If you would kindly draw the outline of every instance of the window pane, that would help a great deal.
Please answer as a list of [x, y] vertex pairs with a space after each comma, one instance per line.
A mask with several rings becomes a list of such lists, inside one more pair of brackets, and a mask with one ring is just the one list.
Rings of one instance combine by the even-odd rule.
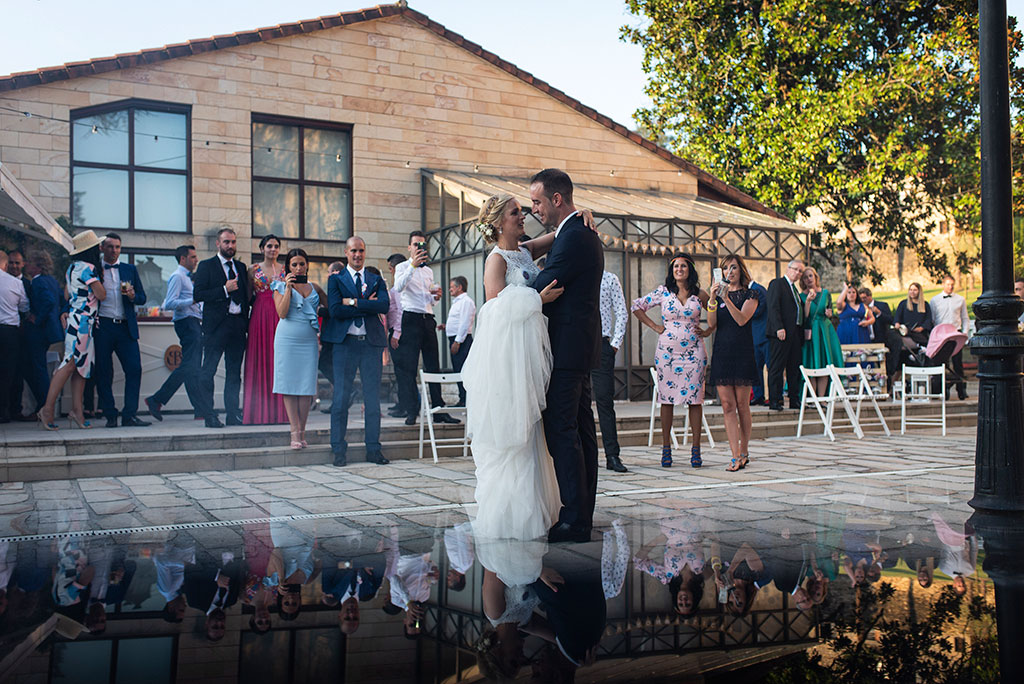
[[253, 123], [253, 175], [293, 179], [298, 179], [298, 129], [294, 127], [257, 123]]
[[172, 668], [173, 637], [161, 637], [159, 638], [121, 639], [118, 644], [118, 650], [115, 683], [133, 684], [137, 682], [146, 682], [146, 684], [161, 684], [169, 681]]
[[173, 255], [156, 255], [133, 252], [132, 257], [145, 292], [147, 301], [145, 305], [136, 309], [139, 316], [160, 315], [153, 309], [158, 309], [162, 304], [166, 295], [167, 280], [177, 267], [177, 262]]
[[293, 682], [337, 682], [343, 680], [342, 663], [342, 655], [345, 651], [345, 645], [340, 632], [336, 627], [332, 629], [319, 629], [295, 630], [295, 670], [293, 674]]
[[112, 229], [128, 227], [128, 171], [75, 167], [73, 171], [74, 194], [72, 202], [73, 225]]
[[108, 684], [112, 646], [112, 641], [84, 642], [54, 642], [49, 681], [54, 684], [61, 684], [65, 682], [77, 684]]
[[351, 234], [351, 221], [349, 195], [349, 189], [306, 186], [304, 190], [305, 202], [305, 239], [347, 239]]
[[118, 164], [128, 164], [128, 110], [120, 110], [74, 120], [72, 128], [74, 160]]
[[264, 635], [255, 634], [247, 628], [241, 632], [241, 652], [239, 658], [238, 681], [250, 684], [275, 684], [289, 681], [289, 671], [291, 667], [289, 655], [290, 630], [273, 630]]
[[299, 218], [298, 199], [299, 195], [298, 186], [286, 184], [262, 182], [253, 182], [253, 235], [263, 235], [270, 233], [286, 238], [299, 238], [298, 222]]
[[141, 110], [135, 110], [134, 135], [134, 164], [184, 170], [186, 166], [186, 117], [182, 114]]
[[186, 176], [175, 174], [145, 173], [135, 173], [134, 201], [135, 220], [134, 227], [138, 230], [153, 230], [185, 232], [187, 228], [186, 207]]
[[303, 153], [304, 163], [304, 178], [310, 180], [338, 183], [349, 183], [351, 159], [350, 137], [348, 132], [318, 129], [305, 129]]

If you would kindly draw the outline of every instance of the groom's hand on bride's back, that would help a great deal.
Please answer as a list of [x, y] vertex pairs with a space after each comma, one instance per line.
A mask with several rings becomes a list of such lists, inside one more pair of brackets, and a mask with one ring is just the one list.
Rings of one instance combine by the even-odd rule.
[[540, 293], [543, 305], [555, 301], [564, 291], [564, 287], [557, 287], [557, 280], [554, 280], [543, 288]]

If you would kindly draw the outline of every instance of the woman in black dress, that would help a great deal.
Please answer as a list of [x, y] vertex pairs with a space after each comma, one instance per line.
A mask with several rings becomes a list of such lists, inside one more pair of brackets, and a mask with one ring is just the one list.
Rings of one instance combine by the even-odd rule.
[[900, 335], [905, 350], [901, 357], [905, 361], [907, 353], [913, 353], [926, 346], [932, 327], [932, 317], [929, 305], [924, 299], [920, 284], [912, 283], [908, 288], [908, 298], [899, 303], [894, 318], [895, 327]]
[[748, 448], [751, 431], [750, 392], [757, 379], [752, 331], [749, 323], [758, 306], [757, 295], [748, 287], [751, 280], [749, 272], [740, 256], [731, 254], [724, 257], [720, 263], [723, 281], [712, 285], [708, 310], [708, 323], [711, 330], [717, 330], [714, 341], [709, 384], [715, 385], [723, 409], [725, 425], [732, 456], [728, 471], [737, 471], [745, 467], [749, 461]]

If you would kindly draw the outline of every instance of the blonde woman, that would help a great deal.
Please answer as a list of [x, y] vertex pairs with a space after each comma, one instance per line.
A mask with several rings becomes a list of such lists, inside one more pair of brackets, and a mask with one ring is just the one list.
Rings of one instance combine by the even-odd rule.
[[[831, 293], [821, 287], [819, 273], [812, 267], [807, 267], [803, 270], [800, 280], [801, 292], [800, 296], [804, 306], [805, 340], [802, 349], [804, 367], [811, 369], [826, 368], [829, 364], [839, 367], [843, 365], [842, 351], [838, 335], [831, 321], [833, 311]], [[814, 378], [814, 389], [817, 396], [822, 396], [828, 387], [828, 378]]]

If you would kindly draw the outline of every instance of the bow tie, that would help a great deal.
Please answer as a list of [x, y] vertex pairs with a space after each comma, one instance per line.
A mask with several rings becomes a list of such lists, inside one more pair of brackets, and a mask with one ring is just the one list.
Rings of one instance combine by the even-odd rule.
[[110, 264], [104, 263], [103, 266], [105, 270], [110, 270], [115, 268], [119, 265], [117, 264]]
[[942, 295], [943, 299], [947, 299], [952, 297], [952, 295], [946, 294]]

